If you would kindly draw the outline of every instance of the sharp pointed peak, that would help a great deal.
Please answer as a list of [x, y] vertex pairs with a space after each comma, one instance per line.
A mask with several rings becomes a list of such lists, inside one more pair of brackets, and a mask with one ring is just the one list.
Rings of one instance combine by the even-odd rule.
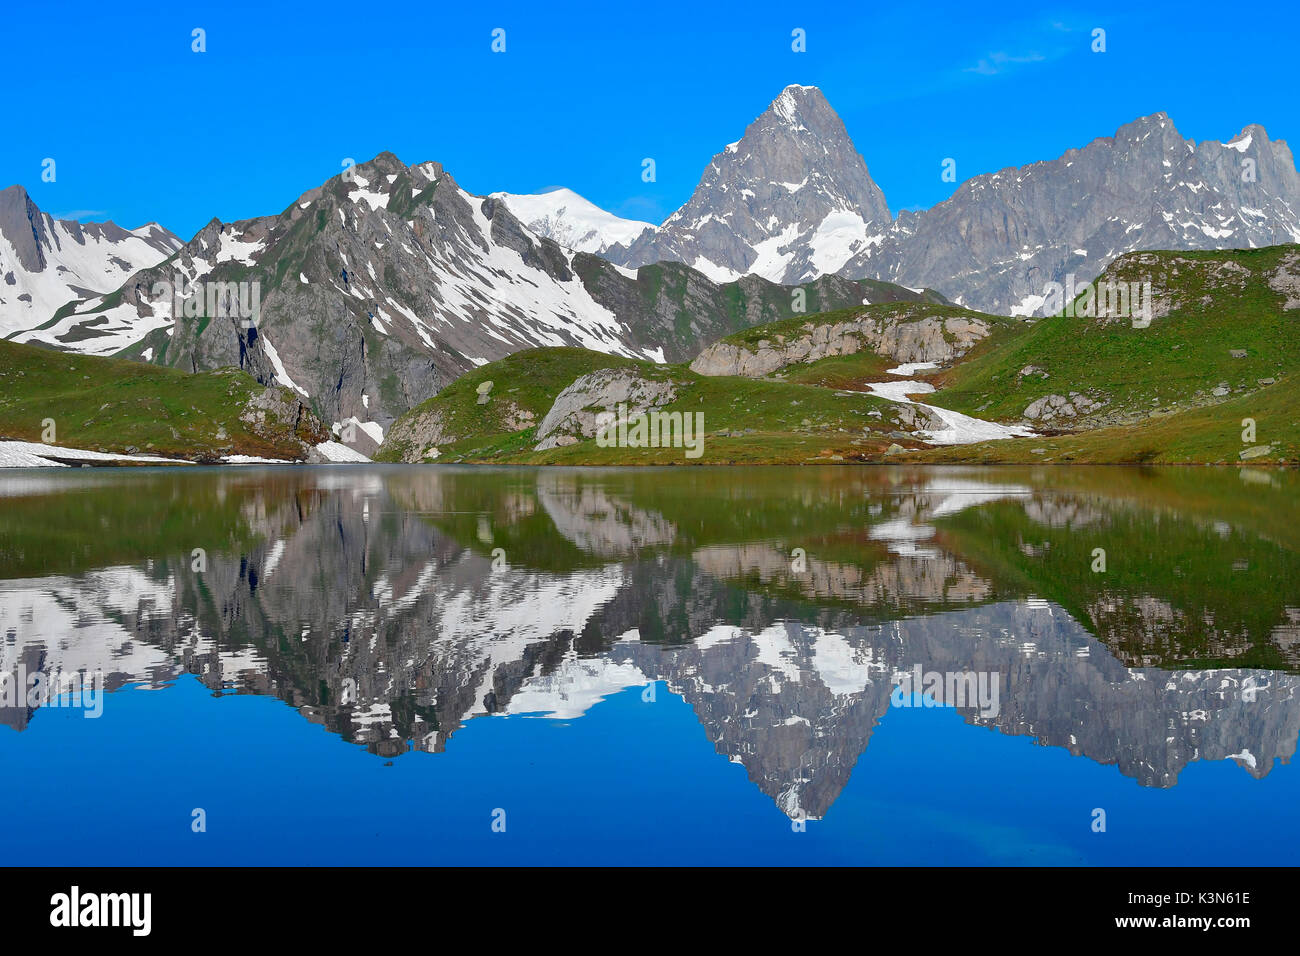
[[775, 114], [789, 122], [794, 122], [801, 111], [806, 109], [819, 110], [831, 110], [830, 105], [825, 96], [818, 87], [792, 84], [785, 87], [781, 92], [769, 105], [766, 112]]
[[0, 191], [0, 202], [11, 205], [24, 204], [33, 206], [37, 205], [25, 187], [20, 184], [14, 184], [1, 190]]

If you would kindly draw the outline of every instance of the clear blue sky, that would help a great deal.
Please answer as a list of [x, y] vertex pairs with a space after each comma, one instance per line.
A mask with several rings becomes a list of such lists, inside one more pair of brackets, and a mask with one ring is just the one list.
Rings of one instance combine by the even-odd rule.
[[[582, 5], [551, 11], [536, 3], [415, 4], [246, 2], [149, 4], [51, 1], [9, 6], [4, 17], [4, 89], [10, 93], [0, 184], [22, 183], [46, 212], [135, 226], [156, 219], [187, 239], [214, 215], [227, 221], [275, 212], [340, 170], [344, 156], [362, 161], [387, 148], [409, 163], [437, 159], [471, 192], [534, 192], [563, 184], [619, 215], [659, 221], [688, 198], [706, 164], [790, 82], [819, 85], [840, 115], [893, 209], [932, 206], [955, 188], [939, 179], [942, 159], [956, 158], [958, 179], [1059, 155], [1144, 114], [1166, 110], [1185, 137], [1227, 140], [1250, 122], [1262, 123], [1274, 139], [1300, 139], [1300, 111], [1294, 75], [1300, 4], [1251, 7], [1196, 2], [1044, 6], [1018, 13], [1015, 5], [750, 3], [742, 5], [666, 2]], [[207, 53], [191, 53], [191, 29], [206, 29]], [[656, 158], [658, 182], [641, 182], [642, 158]], [[1089, 51], [1095, 27], [1107, 30], [1104, 55]], [[491, 31], [506, 29], [506, 53], [491, 53]], [[44, 158], [57, 160], [57, 182], [40, 181]], [[806, 30], [807, 53], [791, 51], [793, 29]]]

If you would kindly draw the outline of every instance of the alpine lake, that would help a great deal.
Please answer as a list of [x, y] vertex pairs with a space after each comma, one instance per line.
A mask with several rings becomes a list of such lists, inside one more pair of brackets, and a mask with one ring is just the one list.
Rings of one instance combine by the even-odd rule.
[[1289, 864], [1300, 833], [1300, 777], [1290, 763], [1300, 731], [1300, 473], [1266, 468], [986, 467], [516, 468], [363, 465], [11, 470], [0, 475], [0, 759], [0, 837], [9, 865], [178, 864]]

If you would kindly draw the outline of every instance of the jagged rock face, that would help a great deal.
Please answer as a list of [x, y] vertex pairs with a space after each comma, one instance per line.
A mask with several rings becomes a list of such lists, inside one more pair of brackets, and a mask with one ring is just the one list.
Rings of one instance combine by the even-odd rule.
[[84, 296], [112, 291], [136, 271], [162, 261], [182, 246], [179, 238], [154, 222], [133, 230], [125, 230], [110, 221], [101, 224], [56, 219], [41, 211], [23, 188], [16, 185], [0, 191], [0, 336], [46, 322], [62, 305]]
[[673, 381], [650, 378], [634, 369], [603, 369], [581, 376], [561, 391], [538, 428], [536, 450], [540, 451], [596, 437], [600, 413], [619, 414], [621, 405], [629, 419], [671, 403], [677, 397], [678, 387]]
[[706, 348], [691, 364], [691, 369], [702, 376], [735, 375], [749, 377], [763, 377], [789, 365], [864, 351], [874, 351], [903, 363], [932, 362], [941, 365], [963, 355], [990, 332], [989, 324], [977, 316], [925, 316], [923, 308], [885, 316], [866, 314], [836, 323], [807, 323], [798, 334], [760, 341], [753, 350], [739, 344], [723, 341]]
[[720, 281], [753, 273], [777, 282], [796, 283], [840, 270], [846, 261], [887, 229], [891, 219], [884, 197], [849, 138], [841, 120], [816, 87], [790, 86], [747, 128], [743, 137], [714, 157], [689, 201], [655, 231], [645, 233], [625, 250], [615, 246], [606, 253], [614, 262], [635, 266], [666, 260], [684, 262]]
[[240, 414], [240, 419], [247, 424], [252, 432], [267, 439], [277, 439], [290, 436], [301, 445], [301, 458], [306, 459], [314, 446], [329, 439], [331, 433], [293, 391], [273, 385], [252, 396]]
[[924, 212], [902, 214], [881, 243], [867, 248], [840, 271], [847, 276], [871, 276], [908, 285], [929, 285], [963, 306], [1000, 314], [1041, 314], [1046, 285], [1075, 274], [1079, 283], [1090, 281], [1117, 256], [1133, 250], [1246, 248], [1300, 241], [1300, 177], [1286, 142], [1269, 140], [1262, 126], [1249, 125], [1230, 143], [1184, 140], [1165, 113], [1157, 113], [1121, 127], [1113, 137], [1100, 138], [1055, 160], [978, 176], [963, 183], [951, 198]]

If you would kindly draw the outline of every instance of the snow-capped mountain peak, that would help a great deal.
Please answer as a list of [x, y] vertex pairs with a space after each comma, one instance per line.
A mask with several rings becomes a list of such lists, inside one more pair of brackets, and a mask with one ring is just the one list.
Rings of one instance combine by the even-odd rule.
[[643, 235], [626, 250], [610, 250], [610, 259], [634, 267], [665, 259], [681, 261], [720, 281], [752, 273], [776, 282], [793, 283], [837, 270], [884, 234], [892, 220], [885, 199], [850, 140], [843, 124], [818, 87], [790, 85], [747, 127], [742, 138], [713, 156], [690, 200], [674, 213], [656, 233]]
[[[529, 232], [499, 199], [470, 195], [436, 162], [407, 166], [391, 153], [383, 153], [303, 194], [280, 214], [231, 223], [212, 220], [165, 265], [135, 273], [119, 293], [86, 297], [49, 327], [26, 329], [16, 340], [107, 355], [126, 352], [186, 368], [239, 364], [264, 382], [275, 380], [317, 403], [326, 421], [388, 421], [468, 369], [527, 347], [570, 345], [639, 358], [662, 359], [661, 349], [633, 343], [629, 326], [596, 300], [572, 268], [574, 253]], [[212, 304], [192, 301], [189, 289], [222, 296], [228, 286], [251, 302], [255, 282], [258, 315], [210, 314]], [[161, 285], [177, 293], [160, 297], [153, 292]]]
[[652, 223], [621, 218], [602, 209], [570, 189], [561, 188], [537, 194], [492, 193], [491, 197], [502, 200], [513, 215], [538, 236], [549, 238], [561, 245], [578, 252], [603, 253], [615, 245], [629, 245], [647, 231], [653, 232], [656, 228]]
[[1185, 140], [1164, 111], [1143, 116], [1054, 159], [977, 175], [962, 182], [950, 198], [929, 209], [892, 216], [834, 110], [817, 87], [787, 86], [735, 143], [727, 144], [708, 164], [692, 197], [656, 231], [643, 234], [627, 248], [612, 247], [604, 255], [620, 265], [637, 267], [666, 260], [688, 264], [719, 282], [750, 274], [789, 284], [833, 273], [848, 279], [868, 278], [935, 290], [968, 307], [1001, 314], [1031, 315], [1041, 310], [1047, 285], [1073, 274], [1079, 282], [1091, 281], [1117, 256], [1134, 250], [1246, 248], [1300, 240], [1300, 180], [1290, 148], [1254, 123], [1226, 142]]

